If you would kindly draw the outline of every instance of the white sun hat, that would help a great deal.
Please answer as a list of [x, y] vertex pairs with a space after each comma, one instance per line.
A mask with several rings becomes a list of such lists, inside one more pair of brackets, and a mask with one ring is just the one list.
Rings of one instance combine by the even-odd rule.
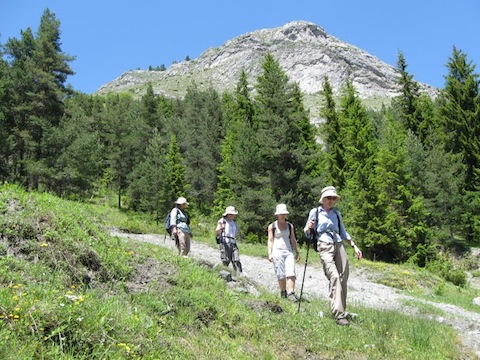
[[276, 207], [275, 215], [276, 215], [285, 214], [283, 215], [289, 214], [286, 204], [278, 204]]
[[238, 213], [238, 211], [236, 211], [235, 207], [231, 206], [228, 206], [225, 211], [223, 215], [224, 216], [229, 215], [227, 214], [237, 215]]
[[324, 188], [323, 187], [321, 194], [321, 196], [319, 202], [322, 203], [323, 203], [323, 199], [326, 197], [335, 197], [338, 199], [340, 198], [334, 186], [328, 186]]
[[188, 205], [187, 199], [184, 197], [180, 197], [176, 200], [175, 204], [181, 205], [182, 204], [186, 204]]

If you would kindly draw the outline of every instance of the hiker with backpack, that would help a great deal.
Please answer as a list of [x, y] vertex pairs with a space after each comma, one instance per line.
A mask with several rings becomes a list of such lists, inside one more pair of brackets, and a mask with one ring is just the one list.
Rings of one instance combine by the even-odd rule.
[[219, 219], [215, 230], [216, 234], [217, 242], [220, 248], [220, 254], [222, 263], [227, 267], [231, 263], [238, 276], [243, 274], [242, 264], [240, 263], [239, 250], [236, 242], [239, 234], [239, 230], [234, 218], [239, 212], [232, 206], [228, 206], [223, 214], [221, 219]]
[[346, 308], [347, 288], [347, 283], [349, 275], [349, 266], [348, 257], [343, 240], [346, 240], [353, 248], [359, 261], [362, 257], [362, 253], [345, 229], [340, 212], [333, 208], [340, 197], [334, 186], [327, 186], [321, 190], [320, 206], [316, 208], [311, 209], [304, 229], [305, 234], [313, 240], [317, 242], [319, 256], [323, 266], [324, 272], [329, 282], [329, 290], [330, 306], [332, 314], [338, 325], [348, 325]]
[[187, 258], [190, 251], [192, 234], [189, 224], [190, 223], [188, 215], [185, 211], [186, 206], [187, 207], [188, 203], [185, 197], [179, 197], [175, 203], [175, 207], [171, 210], [170, 215], [170, 221], [171, 235], [175, 240], [179, 255], [183, 257]]
[[285, 204], [277, 204], [275, 214], [278, 220], [268, 225], [268, 260], [273, 263], [280, 290], [280, 294], [282, 298], [287, 298], [295, 302], [299, 300], [295, 293], [295, 283], [296, 279], [295, 262], [299, 260], [300, 256], [297, 245], [294, 228], [293, 224], [289, 223], [286, 218], [289, 213]]

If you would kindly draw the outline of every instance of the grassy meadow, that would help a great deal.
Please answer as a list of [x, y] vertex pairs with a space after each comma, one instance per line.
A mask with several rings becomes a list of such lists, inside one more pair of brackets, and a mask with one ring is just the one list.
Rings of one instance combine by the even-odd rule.
[[[0, 187], [0, 359], [24, 359], [462, 359], [475, 357], [463, 349], [453, 328], [430, 319], [429, 314], [438, 315], [438, 310], [424, 306], [421, 310], [422, 316], [363, 308], [351, 308], [359, 317], [350, 327], [339, 327], [328, 316], [322, 317], [318, 315], [329, 308], [325, 302], [317, 300], [302, 304], [302, 311], [298, 314], [296, 305], [259, 289], [260, 295], [234, 290], [218, 274], [218, 269], [177, 256], [172, 250], [145, 243], [140, 243], [109, 236], [112, 227], [139, 233], [164, 233], [163, 224], [158, 224], [141, 215], [118, 210], [107, 205], [87, 204], [63, 200], [44, 193], [29, 193], [16, 186], [7, 184]], [[414, 297], [456, 304], [472, 310], [471, 299], [479, 295], [478, 290], [453, 286], [419, 269], [365, 261], [354, 263], [380, 275], [378, 281], [410, 291]], [[213, 231], [206, 219], [193, 225], [204, 232], [196, 232], [196, 241], [213, 243]], [[243, 244], [242, 254], [265, 256], [265, 245]], [[312, 259], [312, 266], [320, 265]]]

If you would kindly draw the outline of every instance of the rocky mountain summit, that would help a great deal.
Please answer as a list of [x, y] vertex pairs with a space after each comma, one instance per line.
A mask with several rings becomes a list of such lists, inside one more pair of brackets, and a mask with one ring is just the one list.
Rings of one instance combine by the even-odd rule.
[[[327, 34], [325, 30], [314, 23], [303, 21], [293, 21], [281, 27], [250, 32], [228, 41], [219, 47], [208, 49], [195, 59], [176, 63], [164, 71], [142, 70], [127, 71], [118, 78], [102, 86], [97, 92], [101, 94], [112, 92], [127, 91], [142, 96], [147, 83], [151, 83], [155, 93], [173, 97], [182, 97], [189, 86], [195, 83], [198, 88], [212, 87], [220, 92], [233, 90], [239, 79], [240, 70], [245, 69], [251, 86], [255, 84], [256, 78], [261, 71], [261, 64], [266, 53], [270, 52], [278, 61], [292, 82], [297, 82], [306, 97], [306, 106], [312, 108], [311, 98], [321, 90], [324, 77], [328, 76], [335, 94], [339, 94], [347, 79], [350, 79], [362, 99], [390, 99], [398, 94], [398, 86], [396, 82], [398, 75], [394, 67], [383, 62], [365, 51]], [[426, 84], [420, 84], [422, 90], [431, 95], [435, 95], [436, 89]]]

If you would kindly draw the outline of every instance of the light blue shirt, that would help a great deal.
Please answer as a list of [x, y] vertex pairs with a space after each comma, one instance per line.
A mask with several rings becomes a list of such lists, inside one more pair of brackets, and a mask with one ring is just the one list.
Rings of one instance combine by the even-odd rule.
[[[317, 219], [317, 209], [318, 211], [318, 219], [316, 229], [317, 241], [328, 242], [340, 242], [344, 239], [351, 240], [351, 236], [346, 232], [340, 212], [332, 208], [329, 213], [322, 207], [318, 207], [311, 210], [308, 217], [304, 230], [305, 234], [309, 237], [309, 233], [307, 232], [310, 221]], [[339, 220], [342, 226], [339, 226]]]
[[178, 230], [182, 231], [184, 233], [190, 234], [191, 230], [187, 222], [188, 217], [177, 207], [174, 207], [171, 211], [171, 224], [176, 226]]

